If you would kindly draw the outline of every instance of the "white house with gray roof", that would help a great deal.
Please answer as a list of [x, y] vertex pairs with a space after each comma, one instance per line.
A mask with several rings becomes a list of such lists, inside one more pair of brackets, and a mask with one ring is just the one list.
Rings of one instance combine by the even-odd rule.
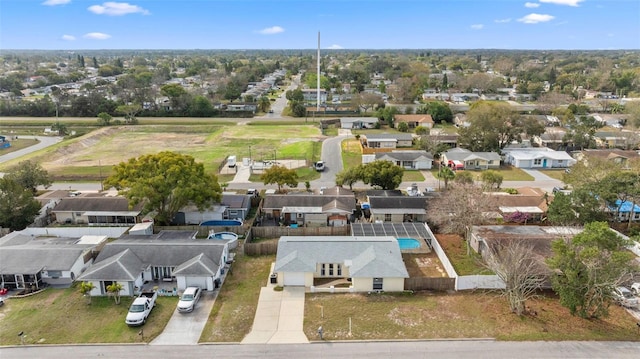
[[213, 290], [218, 286], [223, 273], [225, 264], [229, 257], [228, 240], [208, 240], [195, 238], [196, 231], [162, 231], [158, 234], [146, 235], [128, 235], [107, 244], [96, 258], [95, 264], [78, 279], [94, 283], [95, 289], [89, 293], [93, 296], [107, 295], [106, 287], [115, 282], [120, 283], [123, 287], [122, 295], [134, 295], [145, 286], [152, 286], [159, 282], [175, 283], [177, 290], [183, 290], [189, 286], [197, 286], [205, 290]]
[[389, 134], [383, 133], [385, 134], [371, 134], [363, 135], [366, 145], [370, 148], [378, 148], [385, 149], [403, 147], [411, 147], [413, 144], [413, 138], [412, 134], [406, 133], [401, 133]]
[[441, 162], [446, 165], [455, 169], [495, 169], [500, 167], [501, 156], [495, 152], [473, 152], [469, 150], [457, 147], [459, 148], [453, 148], [446, 151], [441, 155]]
[[409, 277], [396, 239], [390, 236], [370, 237], [335, 236], [326, 237], [320, 236], [284, 236], [279, 239], [276, 261], [274, 271], [277, 275], [278, 286], [300, 286], [309, 287], [314, 286], [314, 278], [351, 278], [351, 290], [355, 292], [384, 291], [404, 291], [404, 279]]
[[433, 160], [433, 155], [427, 151], [421, 150], [394, 150], [390, 152], [381, 152], [373, 154], [368, 154], [362, 155], [362, 163], [364, 164], [378, 160], [384, 160], [389, 161], [407, 170], [426, 170], [432, 168]]

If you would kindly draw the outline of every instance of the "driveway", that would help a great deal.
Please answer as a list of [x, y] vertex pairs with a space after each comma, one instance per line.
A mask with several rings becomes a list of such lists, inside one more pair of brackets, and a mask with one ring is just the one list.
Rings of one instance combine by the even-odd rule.
[[241, 344], [284, 344], [305, 343], [309, 342], [303, 331], [305, 287], [284, 287], [282, 291], [274, 291], [275, 285], [268, 282], [266, 287], [261, 288], [260, 296], [251, 332], [242, 340]]
[[218, 293], [218, 288], [213, 292], [204, 291], [193, 312], [189, 313], [181, 313], [175, 310], [173, 314], [162, 333], [151, 342], [150, 345], [189, 345], [198, 344], [202, 332], [206, 324]]

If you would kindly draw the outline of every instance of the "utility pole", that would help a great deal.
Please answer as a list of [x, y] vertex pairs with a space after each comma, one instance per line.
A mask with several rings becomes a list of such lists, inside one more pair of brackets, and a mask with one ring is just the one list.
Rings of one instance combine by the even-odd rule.
[[319, 111], [320, 107], [320, 56], [320, 33], [318, 30], [318, 37], [317, 58], [317, 106], [316, 111]]

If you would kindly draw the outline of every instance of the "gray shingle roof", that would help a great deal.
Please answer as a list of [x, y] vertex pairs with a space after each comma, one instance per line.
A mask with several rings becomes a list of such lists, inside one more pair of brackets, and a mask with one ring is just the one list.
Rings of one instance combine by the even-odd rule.
[[445, 155], [448, 160], [465, 161], [474, 159], [493, 160], [500, 160], [499, 154], [494, 152], [472, 152], [468, 150], [460, 148], [454, 148], [445, 152]]
[[399, 196], [393, 197], [387, 197], [369, 196], [369, 202], [372, 210], [375, 209], [389, 208], [402, 209], [426, 209], [427, 199], [424, 197]]
[[375, 153], [375, 160], [381, 159], [385, 160], [387, 159], [400, 161], [433, 160], [433, 155], [426, 151], [394, 151], [390, 152]]
[[395, 139], [396, 140], [410, 141], [413, 139], [412, 134], [404, 133], [397, 133], [395, 134], [368, 134], [366, 135], [367, 141], [391, 140]]
[[269, 195], [264, 198], [263, 207], [265, 209], [280, 209], [284, 207], [321, 207], [334, 201], [335, 200], [341, 203], [341, 206], [348, 208], [355, 208], [356, 201], [354, 196], [349, 196], [314, 195]]
[[173, 273], [174, 275], [189, 276], [214, 276], [216, 273], [219, 267], [212, 259], [201, 253], [197, 256], [185, 262], [174, 269]]
[[408, 278], [408, 273], [402, 259], [398, 243], [394, 237], [356, 237], [338, 236], [334, 237], [306, 236], [302, 237], [294, 236], [282, 236], [279, 241], [276, 262], [274, 270], [278, 272], [315, 272], [317, 263], [342, 263], [349, 268], [350, 275], [355, 278], [364, 277], [395, 277]]
[[31, 274], [36, 273], [44, 269], [51, 270], [70, 270], [73, 264], [86, 252], [96, 246], [92, 244], [77, 244], [78, 238], [56, 238], [36, 239], [30, 238], [27, 240], [24, 235], [16, 235], [3, 242], [0, 248], [0, 273], [5, 274]]
[[78, 211], [76, 212], [95, 211], [122, 212], [139, 211], [142, 207], [142, 205], [135, 206], [134, 208], [130, 208], [127, 198], [122, 197], [70, 197], [61, 199], [60, 203], [53, 209], [53, 212], [60, 211], [58, 212]]
[[146, 267], [138, 257], [129, 249], [126, 249], [121, 252], [104, 260], [99, 263], [95, 264], [78, 278], [80, 280], [101, 280], [124, 281], [134, 281]]

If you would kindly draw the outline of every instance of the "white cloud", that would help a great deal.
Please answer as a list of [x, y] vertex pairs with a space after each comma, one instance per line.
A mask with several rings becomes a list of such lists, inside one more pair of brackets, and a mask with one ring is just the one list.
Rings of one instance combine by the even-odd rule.
[[75, 36], [69, 35], [65, 35], [67, 34], [61, 36], [62, 40], [68, 41], [72, 41], [76, 40]]
[[542, 3], [546, 3], [559, 5], [563, 5], [576, 7], [580, 5], [578, 4], [582, 2], [585, 0], [538, 0]]
[[472, 28], [470, 29], [479, 30], [483, 29], [484, 25], [482, 24], [474, 24], [470, 26]]
[[534, 24], [543, 22], [547, 22], [553, 20], [555, 17], [551, 15], [531, 13], [517, 20], [518, 21], [527, 24]]
[[110, 2], [106, 2], [101, 5], [93, 5], [88, 8], [89, 11], [100, 15], [119, 16], [136, 13], [140, 13], [145, 15], [149, 15], [149, 11], [138, 6], [127, 3]]
[[265, 35], [269, 35], [276, 34], [284, 32], [284, 30], [282, 27], [278, 26], [274, 26], [266, 28], [263, 29], [258, 31], [258, 33]]
[[42, 5], [50, 6], [63, 5], [71, 2], [71, 0], [47, 0], [43, 2]]
[[83, 37], [89, 39], [101, 40], [105, 40], [111, 38], [111, 35], [103, 33], [95, 32], [84, 34]]
[[339, 45], [335, 44], [334, 44], [330, 46], [326, 49], [343, 49], [343, 47]]
[[537, 8], [541, 5], [538, 3], [526, 2], [524, 5], [525, 7], [530, 8]]
[[511, 22], [512, 19], [510, 18], [507, 18], [503, 19], [497, 19], [493, 21], [496, 23], [507, 23]]

